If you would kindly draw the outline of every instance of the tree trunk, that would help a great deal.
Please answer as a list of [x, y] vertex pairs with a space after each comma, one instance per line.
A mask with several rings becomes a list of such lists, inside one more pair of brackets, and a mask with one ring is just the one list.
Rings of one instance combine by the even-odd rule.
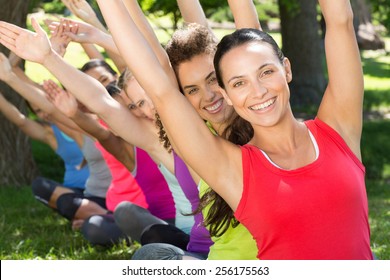
[[[36, 175], [37, 171], [36, 165], [33, 159], [31, 151], [31, 146], [29, 140], [16, 126], [11, 123], [1, 114], [0, 115], [0, 187], [6, 185], [20, 186], [21, 185], [30, 184], [32, 177]], [[0, 0], [0, 19], [24, 27], [26, 24], [26, 18], [28, 11], [29, 0], [15, 0], [11, 1], [7, 0]], [[18, 94], [14, 92], [4, 83], [0, 81], [0, 90], [6, 98], [14, 104], [21, 112], [26, 113], [26, 105], [23, 99]], [[7, 55], [9, 51], [2, 46], [0, 47], [0, 51]]]
[[291, 61], [293, 81], [290, 84], [291, 94], [290, 101], [295, 110], [306, 109], [309, 107], [317, 108], [321, 99], [324, 89], [326, 85], [323, 62], [324, 53], [322, 40], [319, 34], [319, 26], [316, 7], [317, 1], [295, 0], [278, 0], [281, 22], [282, 48], [285, 55]]
[[380, 38], [375, 29], [372, 23], [371, 16], [371, 8], [366, 0], [354, 0], [351, 2], [354, 14], [354, 26], [357, 37], [358, 44], [360, 49], [365, 50], [373, 50], [384, 49], [385, 45], [384, 41]]

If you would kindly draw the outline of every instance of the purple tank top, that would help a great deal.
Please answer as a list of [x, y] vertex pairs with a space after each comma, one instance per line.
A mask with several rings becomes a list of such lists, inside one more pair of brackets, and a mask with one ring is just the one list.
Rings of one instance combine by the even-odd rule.
[[[174, 163], [175, 175], [187, 199], [190, 201], [191, 205], [192, 211], [194, 211], [198, 208], [199, 202], [199, 191], [196, 184], [193, 179], [186, 165], [183, 161], [177, 154], [173, 152], [174, 156]], [[194, 219], [195, 223], [191, 230], [190, 235], [190, 240], [187, 246], [187, 251], [208, 254], [210, 246], [213, 244], [208, 231], [203, 225], [203, 217], [202, 213], [197, 213], [199, 214], [194, 215]]]
[[145, 151], [139, 148], [136, 148], [136, 175], [133, 177], [136, 179], [144, 194], [149, 207], [149, 211], [155, 216], [164, 220], [175, 219], [176, 211], [172, 194], [165, 179], [159, 170], [156, 164]]

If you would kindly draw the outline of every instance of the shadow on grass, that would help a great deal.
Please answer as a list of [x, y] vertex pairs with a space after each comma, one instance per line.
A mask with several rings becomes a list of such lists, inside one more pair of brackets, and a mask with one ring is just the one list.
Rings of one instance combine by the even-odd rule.
[[385, 78], [385, 79], [389, 78], [389, 75], [390, 67], [388, 63], [382, 62], [373, 57], [368, 57], [370, 58], [362, 58], [362, 63], [364, 70], [364, 75], [366, 76], [380, 78]]

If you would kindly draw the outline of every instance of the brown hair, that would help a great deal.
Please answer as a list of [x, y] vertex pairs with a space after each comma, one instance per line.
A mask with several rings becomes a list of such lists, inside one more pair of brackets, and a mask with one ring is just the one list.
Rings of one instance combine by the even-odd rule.
[[206, 27], [195, 23], [191, 23], [186, 25], [182, 28], [175, 31], [165, 48], [172, 66], [176, 74], [177, 79], [180, 86], [180, 81], [177, 72], [179, 67], [181, 63], [191, 60], [195, 56], [203, 54], [214, 54], [216, 49], [217, 43], [216, 39], [212, 32]]

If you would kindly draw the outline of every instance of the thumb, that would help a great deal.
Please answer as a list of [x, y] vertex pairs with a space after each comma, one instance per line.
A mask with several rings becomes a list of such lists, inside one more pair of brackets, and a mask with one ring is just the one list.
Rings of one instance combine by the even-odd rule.
[[31, 23], [34, 30], [38, 35], [43, 36], [47, 36], [46, 32], [44, 30], [40, 25], [35, 17], [32, 17], [31, 19]]

